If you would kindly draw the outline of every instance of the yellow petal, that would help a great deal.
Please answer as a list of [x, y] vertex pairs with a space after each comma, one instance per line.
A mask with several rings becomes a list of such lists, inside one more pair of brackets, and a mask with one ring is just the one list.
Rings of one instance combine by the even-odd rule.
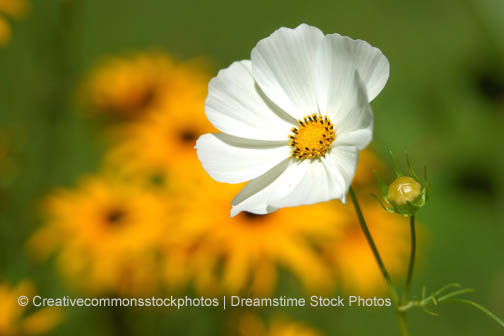
[[57, 325], [61, 323], [62, 319], [62, 312], [60, 308], [54, 307], [51, 307], [39, 310], [23, 320], [22, 327], [26, 335], [39, 335], [45, 333], [53, 328]]
[[17, 19], [21, 18], [25, 15], [29, 7], [28, 1], [24, 0], [0, 0], [0, 12], [3, 12], [8, 15]]

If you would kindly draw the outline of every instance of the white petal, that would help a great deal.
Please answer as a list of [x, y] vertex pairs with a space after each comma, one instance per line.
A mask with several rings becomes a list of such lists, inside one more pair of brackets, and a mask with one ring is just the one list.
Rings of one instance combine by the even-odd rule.
[[231, 217], [235, 216], [242, 211], [245, 211], [257, 214], [268, 214], [278, 209], [272, 206], [273, 203], [283, 198], [294, 189], [304, 176], [307, 165], [300, 164], [293, 159], [290, 158], [285, 160], [266, 173], [249, 182], [232, 201]]
[[232, 202], [233, 207], [231, 211], [232, 216], [244, 211], [260, 214], [270, 213], [282, 207], [305, 205], [328, 201], [334, 199], [346, 200], [346, 194], [355, 174], [358, 158], [358, 149], [353, 146], [334, 146], [326, 156], [317, 160], [304, 160], [300, 162], [293, 159], [286, 160], [265, 174], [250, 182], [235, 198]]
[[345, 196], [353, 180], [357, 166], [359, 150], [354, 146], [338, 146], [334, 145], [326, 155], [324, 162], [332, 178], [340, 182], [344, 191], [342, 201], [345, 202]]
[[354, 146], [361, 150], [365, 148], [369, 144], [372, 139], [373, 132], [374, 118], [373, 113], [369, 104], [358, 74], [355, 71], [350, 91], [346, 97], [348, 106], [340, 110], [335, 118], [335, 125], [336, 139], [334, 145], [345, 145]]
[[[348, 73], [344, 68], [353, 68], [357, 70], [365, 88], [369, 102], [375, 98], [383, 88], [388, 80], [390, 67], [387, 59], [380, 50], [361, 40], [356, 40], [337, 34], [331, 34], [325, 36], [321, 44], [317, 61], [317, 80], [322, 81], [318, 87], [323, 88], [328, 84], [327, 82], [335, 79], [346, 82]], [[319, 97], [319, 104], [328, 101], [323, 97]], [[332, 84], [335, 88], [339, 85]], [[332, 92], [326, 90], [326, 94]]]
[[204, 134], [198, 140], [196, 144], [198, 157], [204, 168], [212, 178], [220, 182], [233, 183], [239, 183], [253, 179], [263, 174], [290, 156], [290, 148], [287, 141], [263, 141], [240, 138], [222, 133], [215, 134]]
[[318, 112], [315, 79], [315, 67], [317, 50], [324, 36], [318, 28], [303, 24], [294, 29], [282, 28], [275, 31], [268, 37], [260, 41], [252, 51], [251, 56], [253, 76], [265, 94], [277, 105], [296, 119], [300, 119], [307, 115]]
[[296, 121], [269, 101], [253, 79], [250, 61], [246, 60], [232, 63], [228, 68], [219, 71], [218, 75], [209, 82], [209, 93], [205, 105], [206, 116], [216, 128], [225, 133], [246, 138], [262, 140], [285, 140]]
[[314, 160], [304, 160], [301, 164], [306, 166], [305, 174], [297, 186], [288, 194], [284, 198], [270, 203], [276, 208], [313, 204], [327, 201], [333, 199], [344, 199], [347, 190], [345, 181], [339, 171], [334, 169], [334, 165], [326, 164], [325, 158]]
[[333, 145], [340, 146], [340, 145], [347, 146], [356, 146], [360, 150], [364, 149], [372, 140], [373, 133], [371, 128], [364, 128], [366, 129], [361, 129], [354, 131], [346, 132], [337, 137]]
[[[318, 84], [322, 87], [327, 88], [327, 95], [322, 94], [321, 99], [328, 99], [320, 105], [325, 107], [323, 111], [321, 107], [321, 113], [328, 115], [335, 128], [336, 137], [335, 144], [355, 146], [360, 149], [364, 149], [368, 145], [372, 138], [373, 122], [373, 114], [367, 98], [367, 96], [358, 72], [354, 68], [346, 66], [340, 62], [335, 62], [328, 68], [326, 73], [320, 73]], [[341, 74], [339, 75], [346, 80], [341, 80], [336, 74]]]

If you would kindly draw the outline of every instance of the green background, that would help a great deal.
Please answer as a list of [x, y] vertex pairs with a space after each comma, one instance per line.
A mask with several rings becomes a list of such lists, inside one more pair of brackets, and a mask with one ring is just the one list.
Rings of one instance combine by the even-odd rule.
[[[302, 1], [168, 1], [100, 0], [62, 1], [33, 1], [30, 13], [24, 20], [13, 23], [13, 41], [0, 51], [0, 129], [10, 133], [15, 167], [0, 178], [0, 276], [12, 282], [28, 277], [34, 279], [45, 296], [77, 295], [60, 283], [53, 266], [30, 261], [24, 247], [26, 240], [41, 223], [39, 212], [40, 200], [52, 187], [73, 184], [79, 175], [96, 171], [104, 146], [96, 120], [81, 117], [73, 95], [78, 83], [101, 57], [132, 51], [156, 49], [166, 50], [183, 59], [201, 57], [211, 59], [215, 71], [236, 60], [248, 58], [256, 42], [281, 26], [293, 27], [304, 22], [318, 27], [326, 33], [334, 32], [366, 40], [383, 51], [391, 63], [390, 81], [373, 104], [376, 119], [375, 148], [385, 158], [389, 149], [399, 152], [407, 149], [418, 170], [427, 165], [432, 186], [431, 201], [418, 217], [427, 226], [426, 237], [414, 282], [413, 293], [419, 294], [423, 284], [433, 291], [452, 280], [477, 289], [472, 298], [504, 317], [504, 192], [504, 127], [504, 0], [433, 0], [411, 1], [388, 0]], [[226, 314], [218, 310], [202, 309], [121, 312], [96, 309], [67, 309], [65, 322], [53, 332], [58, 335], [121, 334], [160, 334], [160, 328], [177, 335], [222, 335], [225, 331]], [[285, 311], [330, 335], [398, 335], [395, 317], [390, 309], [335, 309], [266, 310], [265, 315]], [[413, 335], [503, 335], [502, 329], [488, 317], [468, 306], [447, 303], [438, 309], [440, 316], [431, 317], [418, 310], [408, 315]], [[277, 294], [295, 294], [287, 275]]]

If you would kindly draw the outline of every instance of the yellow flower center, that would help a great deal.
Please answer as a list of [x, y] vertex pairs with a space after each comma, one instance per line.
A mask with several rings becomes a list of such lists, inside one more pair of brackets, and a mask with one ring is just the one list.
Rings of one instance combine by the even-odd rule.
[[298, 120], [298, 127], [291, 128], [292, 134], [288, 136], [291, 140], [290, 145], [292, 148], [291, 155], [300, 161], [308, 158], [317, 158], [325, 155], [336, 137], [335, 135], [334, 126], [330, 121], [327, 116], [322, 117], [321, 115], [315, 114], [309, 115], [302, 120]]

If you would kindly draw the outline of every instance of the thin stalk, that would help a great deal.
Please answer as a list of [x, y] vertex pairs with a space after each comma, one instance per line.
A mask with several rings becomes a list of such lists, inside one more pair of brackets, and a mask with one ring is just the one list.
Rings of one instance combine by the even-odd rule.
[[399, 320], [399, 325], [401, 333], [402, 336], [408, 336], [409, 334], [407, 326], [406, 315], [404, 312], [397, 312]]
[[361, 209], [354, 191], [352, 187], [349, 187], [349, 193], [351, 198], [362, 230], [370, 246], [374, 256], [380, 269], [383, 276], [386, 281], [391, 294], [395, 304], [399, 304], [398, 300], [398, 296], [396, 291], [393, 285], [390, 277], [382, 260], [377, 248], [371, 235], [368, 228], [362, 213]]
[[416, 251], [416, 239], [415, 220], [415, 216], [413, 215], [409, 217], [410, 219], [411, 242], [411, 249], [409, 261], [408, 271], [405, 285], [403, 303], [407, 302], [412, 280]]
[[383, 276], [388, 286], [393, 301], [396, 308], [395, 310], [399, 320], [399, 324], [400, 330], [402, 336], [409, 336], [407, 325], [405, 312], [400, 312], [397, 308], [400, 306], [399, 297], [383, 262], [369, 230], [366, 223], [356, 196], [354, 191], [352, 187], [349, 187], [349, 193], [351, 198], [362, 230], [370, 246], [374, 256], [380, 269]]

